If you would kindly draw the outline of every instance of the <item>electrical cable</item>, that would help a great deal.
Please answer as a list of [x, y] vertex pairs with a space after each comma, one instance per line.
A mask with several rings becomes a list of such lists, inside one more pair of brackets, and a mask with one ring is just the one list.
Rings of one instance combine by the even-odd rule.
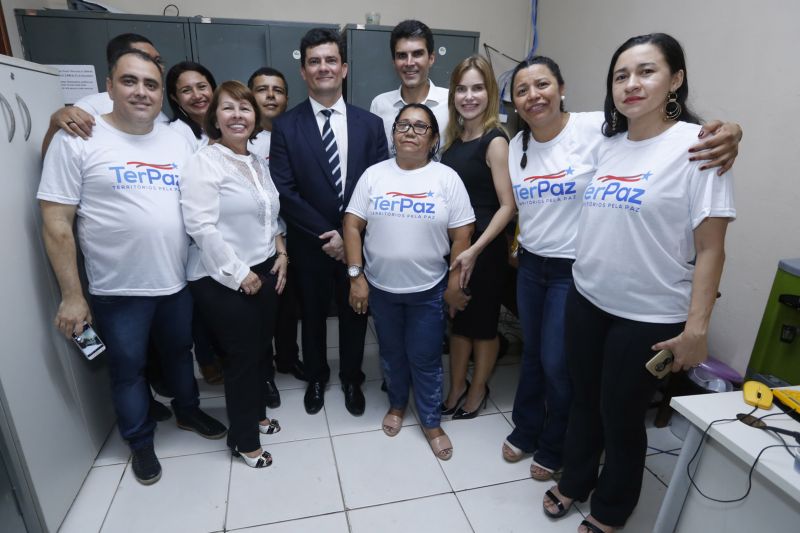
[[[691, 470], [691, 466], [697, 457], [707, 437], [709, 431], [713, 425], [720, 423], [734, 422], [739, 421], [738, 417], [733, 419], [721, 419], [710, 422], [705, 430], [695, 451], [688, 463], [686, 469], [687, 475], [691, 485], [700, 495], [709, 500], [719, 503], [734, 503], [739, 502], [747, 498], [752, 488], [752, 474], [763, 453], [769, 449], [778, 447], [786, 449], [791, 454], [790, 448], [800, 449], [800, 445], [788, 445], [779, 434], [778, 436], [783, 443], [771, 445], [762, 448], [756, 457], [748, 472], [747, 484], [747, 488], [743, 496], [738, 498], [725, 500], [712, 497], [707, 495], [699, 488], [694, 479]], [[771, 416], [779, 415], [785, 413], [773, 413], [761, 417], [762, 419]], [[751, 415], [756, 412], [758, 408], [755, 408], [746, 415]]]
[[180, 10], [178, 6], [175, 4], [171, 3], [166, 5], [162, 11], [162, 15], [166, 17], [166, 12], [168, 8], [173, 7], [174, 7], [176, 11], [175, 15], [171, 15], [176, 17], [180, 15]]

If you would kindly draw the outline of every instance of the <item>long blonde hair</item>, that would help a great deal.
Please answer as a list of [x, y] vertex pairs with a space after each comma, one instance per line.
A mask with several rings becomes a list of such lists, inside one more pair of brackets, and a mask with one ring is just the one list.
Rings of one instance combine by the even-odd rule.
[[502, 128], [499, 118], [499, 108], [500, 102], [498, 86], [491, 65], [484, 57], [476, 54], [465, 59], [456, 66], [452, 73], [449, 86], [448, 107], [449, 120], [445, 135], [447, 142], [444, 150], [448, 149], [456, 139], [460, 138], [464, 128], [458, 121], [459, 116], [455, 108], [454, 100], [456, 88], [464, 74], [470, 69], [474, 69], [482, 75], [487, 92], [488, 100], [482, 121], [483, 125], [482, 130], [484, 134], [494, 128]]

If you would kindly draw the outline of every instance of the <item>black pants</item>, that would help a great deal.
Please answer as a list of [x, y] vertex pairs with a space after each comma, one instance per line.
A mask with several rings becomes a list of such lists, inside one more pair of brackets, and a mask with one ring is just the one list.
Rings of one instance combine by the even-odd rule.
[[[297, 333], [299, 317], [299, 304], [296, 286], [297, 281], [296, 274], [292, 265], [290, 265], [283, 293], [278, 296], [277, 311], [275, 319], [274, 340], [274, 353], [272, 349], [272, 343], [270, 343], [268, 355], [270, 361], [274, 360], [277, 367], [291, 369], [299, 358], [299, 348], [297, 342]], [[269, 368], [269, 378], [274, 380], [274, 367], [270, 363]]]
[[229, 289], [209, 277], [190, 282], [190, 289], [204, 321], [208, 325], [215, 340], [219, 343], [222, 354], [226, 406], [229, 419], [228, 446], [243, 452], [252, 452], [260, 447], [258, 424], [266, 415], [266, 391], [265, 386], [271, 361], [267, 360], [268, 346], [271, 341], [277, 301], [277, 295], [275, 291], [276, 277], [269, 272], [274, 262], [274, 257], [250, 269], [263, 277], [262, 289], [254, 295], [248, 295]]
[[365, 380], [361, 368], [367, 324], [367, 316], [356, 314], [348, 303], [350, 285], [344, 264], [325, 257], [324, 263], [313, 268], [298, 264], [296, 269], [297, 287], [301, 303], [302, 323], [302, 341], [303, 359], [308, 382], [327, 382], [330, 376], [330, 370], [327, 363], [326, 334], [326, 321], [330, 303], [333, 297], [337, 306], [339, 322], [340, 379], [344, 384], [360, 384]]
[[[564, 496], [584, 501], [594, 489], [591, 501], [591, 514], [602, 523], [615, 527], [623, 526], [637, 504], [641, 489], [647, 445], [644, 418], [659, 381], [645, 369], [645, 363], [656, 354], [650, 348], [655, 343], [675, 337], [682, 332], [684, 324], [655, 324], [623, 319], [602, 311], [577, 292], [573, 286], [567, 299], [566, 314], [565, 347], [568, 369], [574, 387], [564, 452], [564, 471], [558, 487]], [[600, 456], [605, 448], [605, 461], [599, 477]]]

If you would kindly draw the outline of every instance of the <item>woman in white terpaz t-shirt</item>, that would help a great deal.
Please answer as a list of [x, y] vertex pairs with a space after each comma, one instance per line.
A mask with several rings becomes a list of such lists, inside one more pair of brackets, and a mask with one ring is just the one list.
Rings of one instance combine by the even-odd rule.
[[440, 426], [443, 385], [442, 349], [445, 327], [445, 303], [449, 306], [451, 316], [466, 306], [467, 297], [460, 287], [460, 267], [448, 273], [447, 254], [454, 258], [469, 247], [475, 218], [468, 194], [459, 176], [451, 168], [431, 160], [437, 151], [440, 135], [437, 121], [430, 109], [422, 104], [408, 104], [400, 110], [392, 128], [395, 157], [368, 168], [358, 181], [344, 217], [344, 245], [351, 284], [349, 301], [356, 313], [366, 313], [368, 304], [372, 310], [379, 344], [381, 361], [391, 407], [383, 420], [383, 431], [392, 438], [400, 431], [409, 396], [409, 387], [414, 386], [415, 403], [423, 431], [435, 455], [442, 460], [450, 459], [454, 447]]
[[[564, 450], [564, 470], [559, 484], [546, 492], [544, 511], [552, 517], [563, 516], [574, 500], [584, 500], [592, 494], [590, 515], [580, 524], [579, 533], [606, 533], [624, 525], [636, 506], [641, 488], [647, 442], [644, 417], [659, 381], [644, 366], [661, 349], [670, 349], [674, 355], [673, 371], [690, 368], [707, 358], [707, 331], [724, 263], [724, 240], [728, 222], [735, 217], [731, 173], [720, 176], [685, 158], [700, 129], [697, 118], [686, 108], [688, 89], [685, 61], [680, 44], [672, 37], [659, 33], [631, 38], [616, 50], [608, 70], [604, 134], [612, 139], [600, 149], [597, 172], [583, 193], [573, 276], [575, 284], [567, 299], [565, 345], [573, 395]], [[606, 451], [602, 472], [598, 475], [601, 452]]]

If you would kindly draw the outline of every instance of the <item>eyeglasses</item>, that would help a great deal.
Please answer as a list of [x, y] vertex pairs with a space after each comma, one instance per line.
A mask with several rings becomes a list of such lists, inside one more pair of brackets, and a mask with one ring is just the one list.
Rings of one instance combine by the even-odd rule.
[[433, 127], [423, 122], [417, 122], [413, 124], [407, 121], [401, 121], [395, 123], [393, 127], [394, 131], [401, 133], [405, 133], [413, 128], [414, 132], [418, 135], [425, 135], [428, 130]]

